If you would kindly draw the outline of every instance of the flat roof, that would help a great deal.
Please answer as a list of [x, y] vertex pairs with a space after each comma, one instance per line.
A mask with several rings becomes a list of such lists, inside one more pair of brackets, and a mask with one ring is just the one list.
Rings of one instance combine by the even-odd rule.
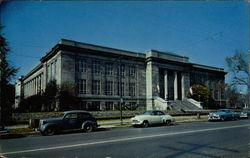
[[91, 50], [102, 52], [106, 52], [112, 54], [121, 55], [125, 56], [138, 58], [146, 60], [147, 58], [152, 57], [166, 60], [184, 63], [191, 64], [193, 68], [195, 68], [213, 71], [222, 72], [226, 73], [223, 68], [221, 68], [210, 66], [192, 63], [189, 63], [189, 57], [183, 56], [173, 53], [160, 51], [152, 49], [152, 50], [147, 51], [144, 53], [140, 52], [136, 52], [119, 49], [102, 46], [91, 44], [65, 39], [61, 39], [57, 44], [40, 59], [41, 63], [40, 63], [24, 76], [23, 75], [23, 79], [27, 78], [28, 77], [39, 69], [42, 65], [43, 61], [44, 61], [54, 55], [60, 47], [58, 46], [62, 45], [81, 48]]

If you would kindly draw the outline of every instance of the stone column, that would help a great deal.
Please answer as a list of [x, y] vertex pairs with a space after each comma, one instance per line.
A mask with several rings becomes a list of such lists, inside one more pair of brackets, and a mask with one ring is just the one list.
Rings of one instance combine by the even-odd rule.
[[177, 100], [178, 98], [178, 86], [177, 77], [177, 73], [175, 70], [174, 75], [174, 100]]
[[185, 86], [184, 77], [184, 73], [181, 73], [181, 95], [182, 101], [185, 97]]
[[164, 72], [164, 97], [166, 101], [168, 97], [168, 72], [166, 69]]

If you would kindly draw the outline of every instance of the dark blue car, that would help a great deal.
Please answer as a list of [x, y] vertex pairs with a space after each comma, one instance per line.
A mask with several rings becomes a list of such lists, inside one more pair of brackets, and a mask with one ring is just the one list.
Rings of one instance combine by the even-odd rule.
[[223, 121], [228, 120], [236, 120], [240, 118], [240, 117], [239, 113], [237, 113], [230, 109], [220, 109], [219, 111], [212, 113], [211, 112], [208, 116], [208, 120], [210, 121], [217, 120]]
[[86, 111], [79, 110], [75, 110], [73, 111], [67, 111], [63, 113], [58, 117], [60, 118], [55, 118], [41, 119], [39, 125], [38, 129], [41, 133], [43, 135], [52, 135], [59, 131], [66, 130], [81, 130], [86, 132], [90, 132], [97, 128], [98, 127], [96, 119], [89, 113]]

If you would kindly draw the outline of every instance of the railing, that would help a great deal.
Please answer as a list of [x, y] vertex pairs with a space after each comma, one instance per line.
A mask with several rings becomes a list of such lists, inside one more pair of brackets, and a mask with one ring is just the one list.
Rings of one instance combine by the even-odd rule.
[[193, 104], [199, 108], [203, 109], [202, 105], [201, 107], [201, 102], [199, 102], [193, 99], [189, 98], [185, 100], [187, 100], [187, 101]]
[[168, 106], [168, 105], [167, 101], [159, 97], [155, 97], [154, 100], [155, 109], [158, 110], [167, 110]]

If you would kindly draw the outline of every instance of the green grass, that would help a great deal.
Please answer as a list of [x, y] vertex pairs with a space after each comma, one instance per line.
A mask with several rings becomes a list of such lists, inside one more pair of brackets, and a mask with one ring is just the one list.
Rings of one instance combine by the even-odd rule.
[[10, 134], [24, 134], [35, 131], [30, 128], [18, 128], [16, 129], [11, 129], [9, 133]]

